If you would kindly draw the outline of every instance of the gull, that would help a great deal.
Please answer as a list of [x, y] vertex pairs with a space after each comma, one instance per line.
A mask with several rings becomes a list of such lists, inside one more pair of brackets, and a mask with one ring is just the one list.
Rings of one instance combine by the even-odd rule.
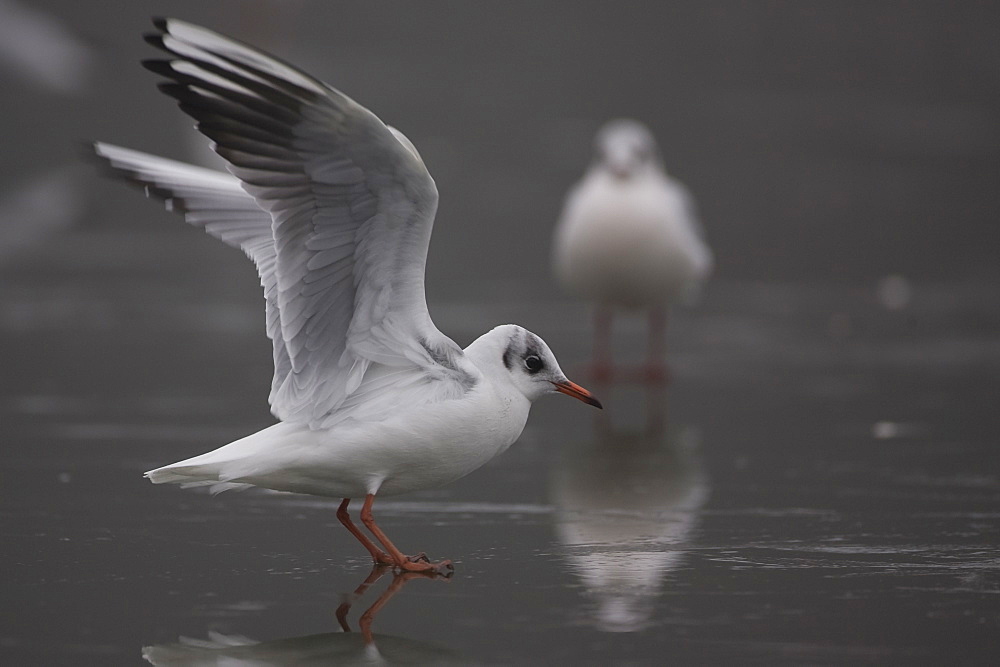
[[[434, 181], [410, 140], [338, 90], [259, 50], [199, 26], [172, 19], [154, 19], [158, 32], [145, 38], [170, 57], [143, 62], [147, 68], [169, 79], [159, 89], [176, 99], [227, 162], [228, 174], [97, 142], [93, 150], [113, 172], [140, 185], [208, 234], [244, 251], [256, 265], [265, 296], [266, 331], [273, 344], [274, 375], [268, 402], [279, 423], [207, 453], [144, 473], [154, 484], [212, 485], [213, 491], [251, 487], [342, 498], [337, 517], [378, 562], [405, 571], [444, 574], [454, 569], [448, 560], [432, 563], [425, 555], [405, 556], [373, 520], [373, 499], [445, 484], [466, 475], [506, 450], [521, 434], [533, 400], [556, 391], [601, 408], [591, 392], [568, 380], [544, 340], [518, 325], [499, 325], [463, 349], [433, 326], [425, 301], [424, 267], [438, 196]], [[350, 500], [364, 498], [360, 516], [375, 542], [353, 523], [347, 511]]]
[[553, 265], [556, 278], [565, 288], [595, 303], [594, 376], [606, 380], [612, 376], [610, 343], [613, 309], [649, 311], [647, 379], [664, 380], [665, 335], [668, 304], [693, 295], [712, 269], [713, 260], [696, 217], [693, 200], [685, 187], [665, 173], [654, 136], [644, 125], [632, 119], [617, 119], [602, 126], [594, 140], [594, 160], [584, 177], [569, 193], [555, 231], [553, 247]]

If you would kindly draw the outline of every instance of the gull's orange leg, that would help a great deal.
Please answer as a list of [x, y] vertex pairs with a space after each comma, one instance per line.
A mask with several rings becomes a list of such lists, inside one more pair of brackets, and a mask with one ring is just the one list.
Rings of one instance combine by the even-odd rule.
[[446, 560], [436, 563], [428, 562], [426, 556], [422, 554], [415, 557], [408, 557], [397, 548], [377, 525], [372, 514], [372, 505], [375, 498], [374, 494], [367, 494], [361, 512], [361, 520], [387, 551], [395, 566], [407, 572], [431, 572], [446, 576], [455, 570], [450, 560]]
[[369, 552], [376, 564], [394, 565], [395, 561], [390, 556], [380, 549], [363, 533], [355, 526], [351, 520], [347, 510], [351, 498], [345, 498], [339, 507], [337, 513], [337, 517], [340, 521], [361, 543]]

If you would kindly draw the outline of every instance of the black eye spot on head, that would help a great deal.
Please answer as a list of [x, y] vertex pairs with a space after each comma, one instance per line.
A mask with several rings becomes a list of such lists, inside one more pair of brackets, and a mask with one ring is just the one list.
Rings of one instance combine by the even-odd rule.
[[536, 355], [530, 355], [524, 358], [524, 364], [529, 373], [533, 374], [539, 372], [544, 366], [544, 364], [540, 357]]

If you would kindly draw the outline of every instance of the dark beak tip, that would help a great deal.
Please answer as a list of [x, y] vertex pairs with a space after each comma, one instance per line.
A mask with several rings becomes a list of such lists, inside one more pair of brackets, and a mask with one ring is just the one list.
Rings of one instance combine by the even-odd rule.
[[595, 407], [603, 410], [603, 406], [601, 402], [588, 391], [582, 387], [567, 380], [564, 382], [552, 382], [557, 391], [570, 396]]

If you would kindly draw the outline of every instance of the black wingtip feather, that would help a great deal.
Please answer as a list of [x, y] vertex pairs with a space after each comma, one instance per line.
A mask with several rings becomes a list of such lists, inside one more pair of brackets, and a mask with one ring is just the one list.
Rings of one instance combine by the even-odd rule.
[[152, 24], [158, 29], [164, 33], [169, 32], [168, 23], [170, 20], [169, 18], [161, 16], [155, 16], [151, 18]]
[[157, 84], [157, 88], [163, 93], [176, 99], [181, 99], [181, 96], [186, 96], [187, 86], [171, 81], [165, 81]]
[[[209, 71], [220, 75], [244, 86], [248, 86], [266, 98], [264, 90], [273, 91], [270, 95], [279, 94], [290, 100], [314, 100], [317, 96], [316, 92], [305, 88], [293, 82], [272, 74], [266, 70], [255, 67], [252, 62], [235, 59], [221, 52], [205, 49], [206, 53], [231, 64], [241, 72], [236, 74], [230, 71], [219, 71], [218, 67], [188, 56], [176, 53], [166, 46], [163, 39], [164, 35], [170, 35], [169, 22], [175, 20], [166, 18], [154, 18], [153, 22], [163, 33], [148, 33], [144, 35], [145, 41], [154, 47], [193, 63]], [[311, 80], [321, 89], [327, 85], [276, 56], [261, 51], [269, 58], [288, 67], [307, 79]], [[237, 39], [219, 34], [220, 38], [242, 45], [252, 50], [258, 49]], [[273, 99], [271, 101], [288, 106], [287, 102]]]
[[162, 59], [147, 59], [141, 61], [141, 65], [146, 69], [160, 75], [168, 77], [176, 76], [176, 74], [170, 65], [170, 61]]
[[147, 43], [160, 50], [169, 51], [163, 41], [163, 35], [159, 33], [145, 33], [143, 36], [143, 40]]

